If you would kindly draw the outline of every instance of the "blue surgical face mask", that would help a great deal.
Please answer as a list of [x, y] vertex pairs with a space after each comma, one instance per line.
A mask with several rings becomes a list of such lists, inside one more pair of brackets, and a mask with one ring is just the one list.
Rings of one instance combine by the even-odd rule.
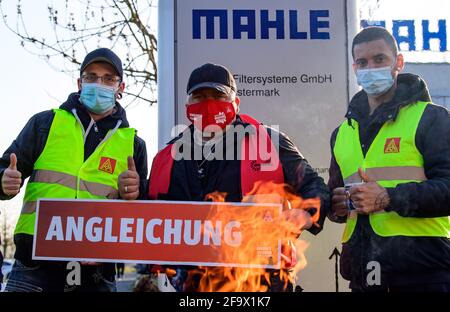
[[391, 88], [394, 83], [394, 80], [391, 72], [393, 68], [390, 66], [386, 67], [378, 68], [362, 69], [356, 70], [357, 82], [364, 90], [369, 96], [377, 96], [385, 93]]
[[96, 114], [102, 114], [106, 112], [112, 108], [115, 104], [115, 98], [116, 90], [115, 88], [96, 83], [82, 83], [80, 98], [81, 103], [90, 111]]

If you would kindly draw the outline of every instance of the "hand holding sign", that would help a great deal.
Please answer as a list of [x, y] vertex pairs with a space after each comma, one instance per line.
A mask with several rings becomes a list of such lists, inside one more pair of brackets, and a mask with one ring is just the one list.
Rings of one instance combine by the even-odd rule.
[[128, 160], [128, 169], [120, 174], [118, 180], [118, 186], [120, 197], [127, 200], [134, 200], [138, 198], [139, 194], [139, 185], [140, 179], [138, 174], [136, 168], [133, 157], [129, 155]]
[[299, 209], [293, 208], [294, 209], [284, 210], [282, 214], [285, 219], [287, 222], [287, 224], [289, 232], [298, 234], [302, 232], [303, 230], [311, 228], [313, 221], [312, 217], [308, 212], [303, 209]]
[[19, 193], [22, 180], [21, 179], [21, 172], [17, 170], [17, 158], [15, 153], [10, 153], [10, 163], [9, 167], [4, 170], [3, 175], [1, 181], [1, 186], [4, 194], [11, 196], [17, 195]]

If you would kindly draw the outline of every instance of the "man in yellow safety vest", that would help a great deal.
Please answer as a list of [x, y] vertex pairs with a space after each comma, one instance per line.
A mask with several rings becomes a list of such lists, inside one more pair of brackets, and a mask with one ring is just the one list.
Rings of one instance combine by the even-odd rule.
[[333, 191], [332, 209], [328, 216], [332, 221], [346, 223], [342, 241], [341, 275], [350, 282], [350, 288], [355, 291], [450, 291], [450, 124], [449, 112], [445, 108], [432, 104], [426, 84], [420, 77], [412, 74], [399, 74], [404, 66], [403, 54], [398, 53], [396, 41], [390, 33], [381, 27], [369, 27], [357, 34], [352, 43], [353, 66], [358, 83], [363, 89], [352, 98], [346, 114], [347, 119], [333, 132], [331, 140], [332, 158], [330, 166], [329, 188]]
[[[48, 110], [34, 115], [0, 159], [0, 199], [7, 200], [18, 194], [25, 178], [30, 177], [24, 196], [22, 210], [15, 229], [14, 238], [16, 246], [15, 263], [6, 286], [6, 291], [115, 291], [115, 268], [113, 263], [81, 263], [80, 281], [79, 285], [66, 284], [67, 274], [71, 272], [66, 270], [67, 263], [51, 261], [32, 261], [32, 250], [35, 220], [36, 203], [39, 198], [130, 199], [145, 193], [144, 182], [147, 175], [147, 158], [145, 142], [136, 135], [136, 130], [129, 127], [124, 108], [117, 102], [124, 90], [122, 62], [114, 52], [105, 48], [99, 48], [87, 54], [81, 66], [77, 92], [70, 94], [66, 102], [57, 109]], [[118, 179], [122, 180], [122, 188], [118, 189]]]

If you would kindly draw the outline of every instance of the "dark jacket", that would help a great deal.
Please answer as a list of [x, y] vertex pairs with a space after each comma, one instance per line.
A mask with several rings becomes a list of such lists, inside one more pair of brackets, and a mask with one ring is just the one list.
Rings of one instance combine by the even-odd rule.
[[[358, 214], [357, 225], [351, 239], [343, 245], [341, 261], [341, 273], [344, 278], [351, 281], [350, 288], [366, 289], [367, 262], [377, 261], [381, 264], [382, 277], [381, 288], [396, 285], [443, 282], [450, 282], [450, 240], [445, 238], [394, 236], [396, 237], [381, 237], [375, 234], [371, 228], [367, 216]], [[414, 182], [401, 184], [393, 188], [387, 188], [391, 204], [384, 210], [393, 211], [404, 217], [438, 217], [450, 215], [450, 122], [449, 111], [437, 105], [428, 105], [419, 123], [414, 141], [424, 160], [424, 168], [427, 180], [419, 183]], [[410, 74], [400, 74], [398, 78], [398, 84], [393, 100], [381, 105], [369, 116], [369, 105], [366, 93], [362, 90], [354, 96], [350, 103], [346, 116], [351, 124], [350, 117], [359, 123], [359, 132], [362, 149], [364, 156], [384, 123], [391, 120], [395, 121], [400, 108], [421, 101], [431, 101], [425, 82], [418, 76]], [[328, 185], [331, 191], [344, 185], [340, 169], [332, 152], [330, 168], [330, 177]], [[331, 135], [331, 150], [333, 151], [339, 127]], [[339, 218], [329, 215], [330, 220], [344, 223], [346, 218]]]
[[[44, 149], [52, 122], [54, 117], [54, 112], [50, 110], [39, 113], [33, 116], [0, 159], [0, 180], [3, 175], [4, 170], [9, 166], [9, 155], [14, 152], [17, 157], [17, 168], [22, 174], [22, 182], [32, 174], [34, 164]], [[84, 159], [86, 160], [93, 152], [106, 135], [109, 130], [114, 128], [119, 120], [122, 120], [121, 128], [129, 127], [125, 111], [118, 102], [116, 104], [116, 111], [111, 115], [96, 122], [89, 132], [85, 142]], [[145, 142], [137, 136], [135, 136], [134, 145], [134, 159], [141, 182], [140, 194], [145, 194], [145, 182], [148, 173], [147, 156]], [[31, 263], [32, 240], [32, 236], [25, 234], [19, 234], [14, 236], [16, 247], [15, 258], [26, 264]], [[86, 131], [91, 120], [91, 118], [87, 111], [80, 103], [78, 93], [71, 93], [66, 102], [59, 107], [69, 112], [74, 108]], [[4, 194], [0, 186], [0, 200], [10, 199], [11, 197]]]
[[[205, 201], [205, 195], [216, 191], [226, 193], [225, 202], [241, 202], [243, 198], [241, 188], [241, 162], [237, 157], [238, 144], [242, 143], [238, 140], [233, 141], [235, 155], [234, 160], [204, 160], [174, 160], [168, 194], [159, 194], [158, 199], [185, 201]], [[285, 183], [291, 186], [294, 192], [304, 198], [314, 198], [319, 197], [321, 201], [320, 216], [319, 223], [308, 230], [315, 235], [321, 231], [326, 216], [330, 207], [330, 194], [323, 180], [310, 166], [293, 143], [285, 134], [277, 132], [279, 140], [279, 156], [284, 175]], [[173, 280], [177, 279], [184, 280], [183, 276], [187, 276], [186, 269], [177, 268], [177, 275]], [[186, 288], [175, 286], [177, 290], [192, 291], [198, 290], [191, 284]], [[224, 146], [223, 155], [226, 155], [226, 150], [230, 143], [226, 141], [228, 136], [223, 136], [224, 142], [219, 146]], [[277, 130], [265, 127], [272, 139], [276, 137], [274, 134]], [[272, 282], [271, 290], [282, 290], [280, 285], [276, 286], [276, 282]], [[238, 117], [234, 124], [248, 126]], [[200, 166], [203, 170], [203, 178], [199, 175], [198, 170]], [[176, 138], [169, 143], [173, 143], [181, 138]], [[190, 129], [192, 134], [192, 124]]]
[[[240, 159], [239, 161], [236, 156], [233, 160], [219, 160], [215, 159], [211, 160], [186, 160], [174, 161], [169, 189], [167, 194], [159, 196], [157, 199], [187, 201], [204, 201], [207, 194], [217, 191], [226, 193], [225, 202], [242, 202]], [[316, 235], [322, 229], [322, 225], [330, 207], [330, 194], [323, 180], [311, 167], [290, 139], [284, 134], [272, 128], [265, 127], [270, 135], [276, 131], [279, 138], [279, 156], [283, 171], [286, 184], [290, 185], [295, 193], [306, 199], [318, 197], [321, 199], [320, 219], [317, 225], [310, 229], [309, 231]], [[238, 115], [235, 125], [240, 125], [247, 126], [248, 124], [242, 121]], [[198, 172], [199, 164], [203, 169], [204, 177], [200, 178]], [[223, 154], [225, 157], [227, 143], [224, 141], [223, 146], [225, 146]], [[239, 150], [235, 140], [234, 153]], [[178, 137], [170, 142], [171, 143], [177, 142]], [[226, 141], [226, 136], [222, 139]]]
[[[4, 258], [3, 254], [2, 253], [0, 249], [0, 284], [3, 283], [3, 276], [2, 269]], [[0, 239], [0, 248], [2, 244], [1, 243], [1, 236]]]

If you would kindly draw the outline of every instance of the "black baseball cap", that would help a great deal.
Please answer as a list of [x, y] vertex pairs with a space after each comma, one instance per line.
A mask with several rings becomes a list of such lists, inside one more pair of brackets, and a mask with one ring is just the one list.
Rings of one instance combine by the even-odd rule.
[[225, 67], [221, 65], [209, 63], [207, 63], [193, 70], [189, 78], [186, 91], [188, 95], [197, 90], [203, 88], [212, 88], [224, 93], [229, 93], [232, 91], [237, 92], [236, 83], [234, 78], [230, 71]]
[[118, 75], [123, 81], [123, 74], [122, 63], [120, 59], [114, 52], [107, 48], [99, 48], [87, 54], [81, 66], [80, 71], [80, 77], [86, 67], [92, 63], [97, 62], [106, 62], [112, 65], [116, 71]]

